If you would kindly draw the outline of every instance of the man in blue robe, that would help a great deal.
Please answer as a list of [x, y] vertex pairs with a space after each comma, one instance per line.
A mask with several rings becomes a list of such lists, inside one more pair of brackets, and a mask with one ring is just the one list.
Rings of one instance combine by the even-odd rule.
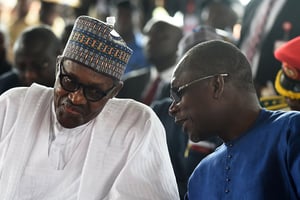
[[174, 116], [176, 123], [181, 124], [184, 130], [192, 141], [197, 142], [217, 135], [225, 142], [215, 152], [203, 159], [194, 171], [189, 180], [188, 186], [187, 199], [191, 200], [200, 199], [218, 200], [222, 199], [239, 200], [243, 199], [251, 200], [286, 199], [293, 200], [300, 199], [300, 113], [295, 111], [271, 111], [264, 109], [260, 106], [253, 82], [250, 64], [240, 50], [230, 43], [217, 40], [202, 43], [194, 47], [186, 53], [176, 67], [172, 77], [171, 86], [171, 95], [173, 102], [169, 109], [170, 114]]

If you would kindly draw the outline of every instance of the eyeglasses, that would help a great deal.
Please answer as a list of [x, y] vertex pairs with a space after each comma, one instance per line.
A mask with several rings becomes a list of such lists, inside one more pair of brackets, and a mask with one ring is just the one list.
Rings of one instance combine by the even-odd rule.
[[211, 75], [197, 79], [192, 81], [177, 88], [171, 88], [170, 92], [170, 96], [173, 100], [176, 103], [180, 102], [184, 93], [184, 89], [185, 90], [189, 87], [203, 80], [204, 80], [218, 76], [226, 77], [230, 74], [224, 73], [220, 74]]
[[64, 90], [68, 91], [69, 92], [74, 92], [82, 88], [84, 97], [89, 101], [91, 102], [95, 102], [100, 100], [111, 92], [115, 86], [114, 84], [109, 90], [105, 91], [103, 91], [98, 88], [90, 86], [87, 86], [78, 82], [76, 79], [69, 75], [61, 73], [64, 71], [62, 62], [59, 62], [60, 73], [59, 76], [60, 80], [60, 84]]

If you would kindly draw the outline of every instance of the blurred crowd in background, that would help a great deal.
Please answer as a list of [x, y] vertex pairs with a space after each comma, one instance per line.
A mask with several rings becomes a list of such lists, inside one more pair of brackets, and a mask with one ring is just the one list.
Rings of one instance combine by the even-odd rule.
[[[115, 16], [117, 11], [116, 6], [121, 0], [16, 0], [12, 1], [0, 1], [0, 11], [1, 29], [6, 29], [8, 35], [5, 36], [5, 45], [12, 47], [14, 42], [21, 31], [30, 26], [40, 24], [45, 24], [49, 25], [58, 37], [63, 39], [66, 29], [73, 23], [77, 16], [84, 15], [89, 15], [105, 21], [107, 16]], [[132, 16], [132, 20], [133, 26], [128, 26], [128, 28], [132, 28], [138, 36], [139, 42], [144, 42], [143, 34], [138, 35], [143, 29], [148, 20], [154, 17], [163, 18], [168, 15], [173, 18], [174, 22], [183, 28], [184, 32], [188, 32], [200, 24], [207, 23], [233, 34], [234, 38], [238, 40], [240, 24], [243, 13], [244, 5], [238, 0], [213, 1], [209, 0], [136, 0], [132, 0], [131, 3], [133, 7]], [[12, 48], [8, 48], [8, 61], [13, 62]], [[128, 20], [123, 22], [128, 24]], [[220, 5], [218, 2], [222, 2]]]
[[[265, 96], [275, 93], [272, 86], [277, 72], [281, 66], [280, 62], [275, 59], [273, 55], [274, 47], [282, 42], [293, 38], [298, 35], [300, 31], [296, 22], [297, 18], [296, 9], [298, 5], [297, 0], [284, 0], [276, 1], [268, 11], [267, 8], [268, 4], [274, 0], [266, 0], [262, 1], [256, 0], [135, 0], [127, 1], [131, 4], [127, 6], [124, 0], [16, 0], [8, 1], [0, 0], [0, 21], [2, 36], [1, 48], [5, 50], [5, 59], [12, 65], [14, 65], [14, 59], [13, 46], [16, 39], [25, 28], [35, 25], [42, 24], [49, 25], [57, 36], [61, 40], [63, 45], [66, 41], [72, 28], [72, 24], [76, 18], [81, 15], [87, 15], [95, 17], [103, 21], [109, 16], [116, 16], [116, 29], [124, 39], [135, 52], [129, 64], [125, 73], [141, 68], [148, 67], [153, 64], [145, 54], [148, 37], [144, 30], [148, 21], [155, 19], [163, 20], [175, 26], [180, 27], [183, 36], [191, 32], [196, 28], [200, 26], [208, 26], [214, 28], [216, 32], [224, 38], [238, 45], [247, 56], [253, 65], [253, 75], [256, 81], [257, 90], [259, 96]], [[264, 29], [263, 34], [255, 28], [259, 22]], [[1, 67], [1, 74], [9, 68]], [[263, 38], [260, 42], [252, 37]], [[251, 51], [252, 46], [256, 47], [256, 51]], [[249, 56], [248, 52], [256, 52]], [[263, 21], [266, 17], [268, 21]], [[260, 58], [256, 57], [261, 54]]]

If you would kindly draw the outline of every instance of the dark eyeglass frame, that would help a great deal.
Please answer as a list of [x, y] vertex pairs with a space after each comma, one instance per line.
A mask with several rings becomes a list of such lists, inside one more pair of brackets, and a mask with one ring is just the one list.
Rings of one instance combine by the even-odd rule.
[[[83, 84], [78, 82], [76, 79], [71, 76], [67, 74], [64, 74], [65, 70], [63, 66], [63, 64], [62, 60], [58, 62], [60, 72], [59, 74], [60, 84], [63, 89], [69, 92], [75, 92], [82, 88], [83, 94], [86, 99], [87, 100], [91, 102], [95, 102], [99, 101], [112, 92], [115, 87], [115, 85], [114, 85], [109, 89], [107, 91], [103, 91], [98, 88], [89, 86]], [[74, 86], [73, 85], [73, 89], [66, 87], [66, 83], [62, 82], [65, 78], [69, 80]], [[88, 94], [93, 94], [93, 93], [97, 94], [98, 93], [98, 96], [96, 97], [92, 97]], [[96, 90], [97, 92], [89, 92], [89, 90]]]
[[227, 73], [222, 73], [220, 74], [216, 74], [203, 77], [196, 79], [192, 81], [177, 88], [171, 88], [170, 92], [170, 96], [173, 101], [173, 102], [178, 103], [181, 101], [183, 95], [183, 91], [187, 89], [189, 87], [201, 81], [218, 76], [226, 77], [230, 75]]

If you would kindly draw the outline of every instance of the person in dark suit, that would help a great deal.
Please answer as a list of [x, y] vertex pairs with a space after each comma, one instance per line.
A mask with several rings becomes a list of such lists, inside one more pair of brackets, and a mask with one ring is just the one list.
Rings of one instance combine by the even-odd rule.
[[50, 87], [54, 86], [55, 79], [55, 75], [56, 57], [60, 54], [61, 50], [61, 43], [49, 26], [43, 25], [39, 25], [25, 29], [17, 39], [14, 45], [14, 67], [9, 71], [5, 73], [0, 76], [0, 94], [4, 93], [5, 91], [14, 87], [25, 86], [30, 86], [33, 82], [38, 83]]
[[[281, 68], [281, 64], [274, 56], [274, 50], [278, 41], [291, 39], [299, 35], [300, 35], [299, 13], [300, 1], [296, 0], [251, 0], [245, 10], [242, 24], [241, 35], [238, 45], [241, 49], [243, 53], [246, 53], [248, 47], [250, 46], [247, 41], [253, 44], [253, 40], [251, 34], [256, 34], [260, 31], [254, 28], [256, 23], [262, 23], [263, 28], [262, 33], [259, 37], [260, 39], [254, 48], [254, 58], [250, 61], [249, 56], [247, 56], [249, 60], [252, 64], [252, 71], [258, 95], [260, 96], [262, 89], [266, 86], [268, 82], [274, 83], [277, 71]], [[267, 13], [267, 4], [272, 1], [272, 8], [269, 9], [269, 13]], [[266, 14], [266, 21], [263, 23], [264, 14]], [[285, 24], [290, 24], [287, 28]]]
[[[124, 84], [124, 88], [122, 88], [121, 92], [117, 97], [124, 98], [133, 98], [145, 104], [150, 105], [154, 101], [158, 99], [158, 94], [160, 94], [161, 88], [165, 83], [170, 81], [170, 80], [174, 65], [176, 64], [177, 54], [177, 47], [179, 42], [183, 35], [182, 29], [171, 16], [166, 16], [162, 18], [154, 17], [148, 21], [143, 30], [148, 39], [145, 45], [144, 49], [146, 57], [152, 65], [145, 70], [141, 69], [127, 73], [123, 78]], [[168, 93], [164, 97], [169, 97], [169, 90]], [[133, 93], [131, 90], [137, 90]], [[138, 87], [138, 90], [135, 89]]]

